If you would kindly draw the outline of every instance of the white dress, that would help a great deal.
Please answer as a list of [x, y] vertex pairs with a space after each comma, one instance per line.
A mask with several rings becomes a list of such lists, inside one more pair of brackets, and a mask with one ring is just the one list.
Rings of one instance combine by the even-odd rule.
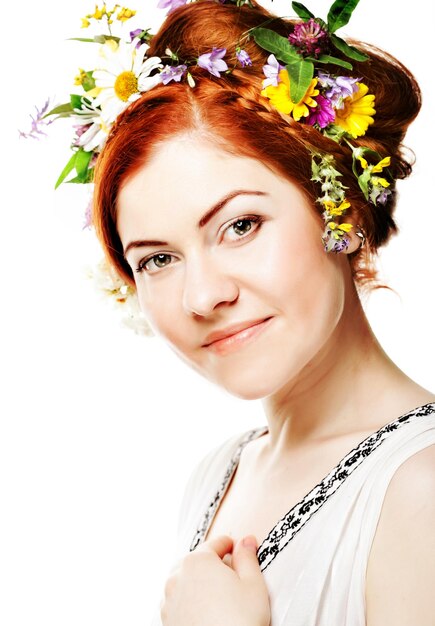
[[[278, 521], [258, 549], [257, 556], [268, 589], [271, 608], [271, 626], [365, 626], [365, 581], [368, 559], [386, 491], [393, 474], [406, 459], [428, 446], [435, 444], [435, 401], [416, 408], [387, 424], [363, 440], [354, 448], [299, 502]], [[203, 540], [237, 465], [243, 447], [251, 440], [267, 432], [268, 426], [262, 426], [232, 437], [209, 452], [196, 467], [188, 480], [180, 511], [177, 555], [174, 561], [196, 548]], [[160, 604], [151, 626], [161, 626]]]

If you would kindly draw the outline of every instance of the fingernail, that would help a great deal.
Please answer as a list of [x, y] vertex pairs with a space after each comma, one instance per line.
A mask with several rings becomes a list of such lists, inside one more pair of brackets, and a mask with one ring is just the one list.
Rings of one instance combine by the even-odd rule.
[[255, 552], [257, 551], [257, 542], [255, 537], [251, 535], [246, 537], [245, 537], [242, 542], [243, 546]]

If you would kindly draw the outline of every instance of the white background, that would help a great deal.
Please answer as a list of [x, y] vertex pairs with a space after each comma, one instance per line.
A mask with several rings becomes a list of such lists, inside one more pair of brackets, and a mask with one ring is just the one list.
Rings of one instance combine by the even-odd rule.
[[[83, 268], [101, 258], [92, 233], [81, 230], [87, 195], [79, 186], [65, 185], [54, 193], [54, 182], [70, 154], [68, 148], [72, 136], [68, 122], [52, 125], [49, 138], [40, 142], [18, 139], [18, 128], [27, 129], [31, 109], [50, 96], [57, 102], [66, 101], [77, 67], [85, 65], [90, 45], [65, 40], [88, 34], [80, 29], [80, 17], [94, 10], [93, 2], [25, 1], [3, 10], [1, 47], [2, 71], [1, 263], [2, 277], [2, 397], [0, 447], [0, 622], [4, 626], [104, 626], [148, 624], [160, 598], [166, 573], [172, 564], [179, 503], [188, 474], [207, 451], [231, 435], [265, 423], [260, 401], [249, 402], [231, 397], [189, 370], [158, 338], [143, 338], [124, 328], [107, 303], [99, 299], [91, 282], [83, 277]], [[434, 279], [435, 258], [433, 248], [435, 225], [432, 161], [434, 145], [432, 41], [427, 29], [435, 20], [433, 4], [425, 2], [362, 0], [349, 25], [340, 32], [384, 47], [408, 65], [423, 86], [424, 111], [410, 129], [406, 143], [416, 152], [418, 160], [412, 179], [399, 184], [401, 196], [396, 215], [401, 232], [380, 254], [381, 276], [398, 294], [383, 290], [372, 295], [366, 307], [371, 324], [385, 350], [401, 368], [423, 386], [435, 390]], [[154, 33], [165, 12], [154, 8], [158, 0], [142, 0], [142, 14], [125, 28], [152, 25]], [[306, 0], [311, 11], [325, 18], [330, 1]], [[262, 3], [282, 15], [291, 13], [289, 0]]]

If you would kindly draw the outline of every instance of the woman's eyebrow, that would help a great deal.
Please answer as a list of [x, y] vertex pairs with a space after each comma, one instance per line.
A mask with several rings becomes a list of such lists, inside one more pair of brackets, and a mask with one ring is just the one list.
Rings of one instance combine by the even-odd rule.
[[[211, 207], [200, 219], [197, 225], [198, 230], [199, 229], [203, 228], [214, 216], [217, 213], [231, 200], [237, 196], [242, 195], [254, 195], [261, 196], [270, 195], [267, 193], [262, 191], [252, 190], [245, 190], [235, 190], [227, 194]], [[129, 250], [133, 248], [152, 246], [169, 245], [167, 242], [155, 240], [140, 240], [132, 241], [127, 245], [123, 254], [125, 259]]]

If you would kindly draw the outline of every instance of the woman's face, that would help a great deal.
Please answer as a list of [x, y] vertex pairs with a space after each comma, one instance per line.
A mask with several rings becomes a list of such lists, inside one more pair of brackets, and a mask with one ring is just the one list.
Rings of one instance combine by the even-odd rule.
[[[325, 254], [321, 240], [323, 225], [298, 187], [255, 160], [226, 154], [210, 144], [184, 136], [166, 142], [155, 153], [153, 159], [124, 183], [118, 197], [118, 229], [126, 258], [134, 273], [140, 305], [155, 333], [161, 336], [182, 359], [202, 375], [240, 398], [257, 399], [270, 395], [301, 375], [337, 329], [343, 310], [345, 295], [345, 276], [349, 271], [346, 255]], [[236, 324], [250, 325], [252, 329], [206, 347], [208, 334]], [[213, 206], [213, 214], [203, 219]], [[267, 318], [271, 318], [262, 324], [251, 326]], [[155, 242], [145, 246], [144, 240]]]

